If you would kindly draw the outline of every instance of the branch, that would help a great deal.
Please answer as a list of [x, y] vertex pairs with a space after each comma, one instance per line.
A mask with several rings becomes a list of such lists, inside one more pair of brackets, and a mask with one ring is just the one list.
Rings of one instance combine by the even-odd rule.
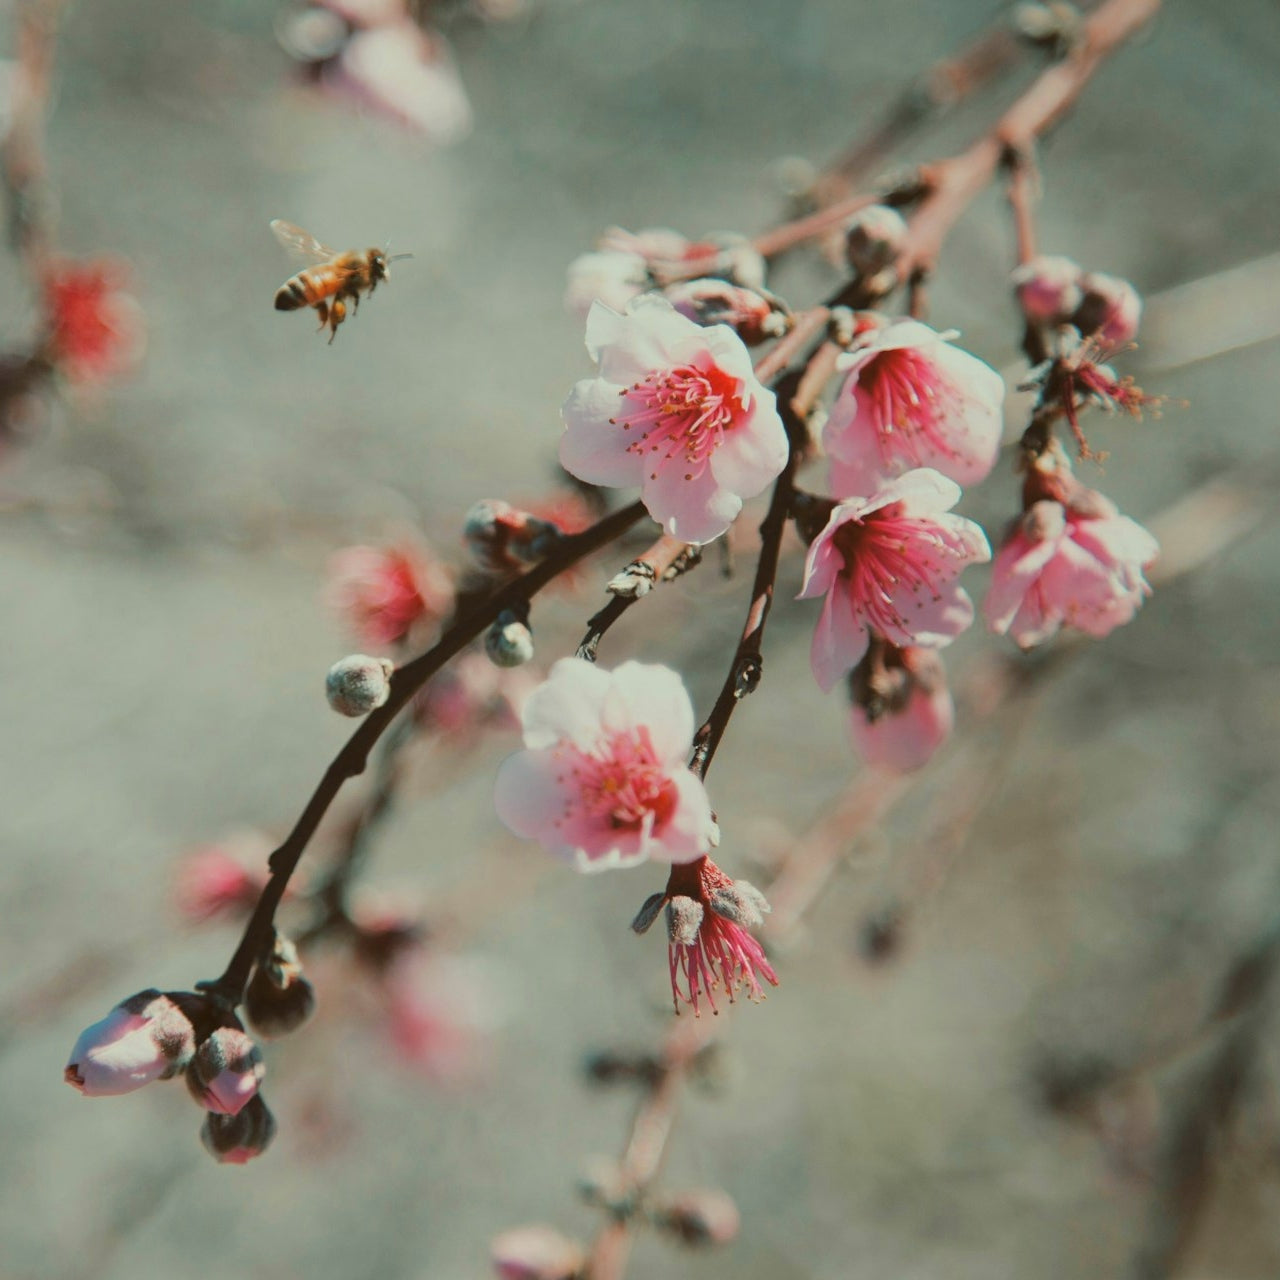
[[272, 938], [274, 915], [292, 875], [319, 824], [345, 782], [363, 773], [371, 749], [403, 708], [428, 679], [468, 645], [505, 610], [523, 605], [544, 586], [584, 557], [613, 541], [645, 515], [645, 507], [638, 501], [606, 517], [582, 532], [566, 537], [553, 554], [536, 567], [500, 587], [463, 613], [432, 648], [396, 671], [387, 703], [368, 715], [329, 766], [290, 834], [269, 859], [271, 874], [226, 971], [215, 981], [197, 984], [215, 999], [234, 1006], [240, 1002], [253, 965]]

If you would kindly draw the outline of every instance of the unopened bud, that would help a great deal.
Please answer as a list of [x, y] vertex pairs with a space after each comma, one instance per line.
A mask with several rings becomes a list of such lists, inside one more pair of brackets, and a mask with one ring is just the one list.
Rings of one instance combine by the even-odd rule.
[[1132, 342], [1137, 335], [1142, 309], [1141, 297], [1130, 283], [1124, 280], [1100, 273], [1089, 273], [1081, 281], [1084, 295], [1072, 321], [1085, 337], [1094, 335], [1109, 347], [1120, 347]]
[[740, 1226], [740, 1215], [732, 1199], [723, 1190], [703, 1189], [670, 1194], [655, 1200], [650, 1206], [649, 1215], [655, 1226], [673, 1236], [685, 1245], [696, 1247], [728, 1244], [737, 1236]]
[[326, 677], [326, 694], [330, 706], [341, 714], [352, 717], [361, 717], [386, 703], [390, 693], [390, 680], [396, 665], [388, 659], [355, 654], [341, 659], [331, 667]]
[[586, 1255], [581, 1245], [544, 1224], [531, 1224], [503, 1232], [491, 1241], [491, 1256], [497, 1275], [503, 1280], [573, 1280], [581, 1274], [586, 1263]]
[[282, 1035], [294, 1030], [308, 1020], [314, 1011], [316, 1000], [313, 986], [304, 976], [294, 943], [282, 935], [277, 935], [271, 957], [257, 966], [246, 990], [244, 1004], [246, 1016], [255, 1030], [267, 1037]]
[[151, 988], [122, 1001], [103, 1019], [85, 1029], [77, 1039], [64, 1072], [65, 1081], [87, 1096], [108, 1096], [129, 1093], [156, 1079], [167, 1079], [185, 1069], [195, 1051], [195, 1030], [189, 1017], [171, 997]]
[[666, 916], [669, 940], [671, 944], [678, 946], [692, 946], [696, 941], [704, 916], [704, 909], [701, 903], [687, 896], [678, 895], [669, 899], [666, 908]]
[[201, 1131], [201, 1140], [206, 1149], [219, 1163], [244, 1164], [264, 1152], [275, 1137], [277, 1123], [259, 1094], [255, 1094], [235, 1115], [212, 1112], [207, 1115]]
[[750, 289], [760, 290], [765, 287], [766, 273], [766, 261], [748, 238], [737, 233], [722, 232], [709, 234], [705, 239], [716, 246], [719, 251], [717, 274], [734, 283]]
[[519, 509], [500, 499], [484, 499], [473, 504], [464, 519], [464, 538], [471, 554], [482, 567], [493, 573], [514, 572], [527, 565], [536, 563], [549, 554], [566, 533], [555, 523]]
[[1011, 277], [1020, 306], [1027, 319], [1035, 323], [1055, 325], [1067, 321], [1078, 309], [1083, 295], [1081, 287], [1082, 271], [1078, 264], [1066, 256], [1040, 255], [1016, 268]]
[[510, 668], [520, 666], [530, 661], [534, 655], [533, 636], [528, 624], [508, 609], [500, 614], [485, 635], [485, 651], [490, 660], [499, 667]]
[[214, 1030], [197, 1048], [186, 1073], [187, 1084], [193, 1097], [208, 1111], [230, 1116], [238, 1115], [256, 1094], [265, 1071], [260, 1050], [250, 1037], [240, 1027], [224, 1026]]
[[699, 325], [725, 324], [735, 329], [746, 344], [753, 345], [786, 333], [790, 323], [785, 311], [761, 293], [727, 281], [708, 277], [674, 284], [665, 289], [665, 295], [676, 311]]
[[864, 277], [874, 276], [888, 268], [897, 260], [907, 237], [908, 227], [904, 218], [894, 209], [885, 205], [873, 205], [856, 213], [846, 226], [846, 258], [852, 268]]

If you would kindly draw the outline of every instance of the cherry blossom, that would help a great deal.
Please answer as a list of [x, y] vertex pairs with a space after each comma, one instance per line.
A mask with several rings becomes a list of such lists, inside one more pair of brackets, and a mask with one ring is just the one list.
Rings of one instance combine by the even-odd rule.
[[72, 382], [98, 383], [127, 371], [139, 360], [146, 339], [142, 309], [126, 288], [124, 268], [118, 263], [104, 260], [79, 262], [58, 259], [47, 268], [43, 280], [43, 305], [48, 328], [44, 346], [47, 359]]
[[1039, 255], [1016, 268], [1011, 276], [1019, 303], [1026, 318], [1036, 323], [1055, 324], [1066, 322], [1075, 312], [1082, 298], [1081, 281], [1082, 269], [1073, 259], [1056, 255]]
[[139, 993], [120, 1003], [103, 1019], [85, 1029], [77, 1039], [64, 1072], [65, 1081], [87, 1096], [111, 1096], [131, 1092], [157, 1079], [167, 1079], [184, 1069], [195, 1051], [194, 1029], [190, 1020], [174, 1000], [154, 988]]
[[770, 907], [763, 894], [747, 880], [732, 880], [706, 856], [693, 862], [672, 867], [666, 890], [647, 899], [632, 924], [633, 931], [643, 934], [665, 908], [669, 945], [669, 969], [676, 1012], [683, 1001], [698, 1013], [704, 997], [715, 1012], [715, 992], [718, 988], [732, 1003], [738, 991], [745, 991], [752, 1000], [763, 997], [762, 979], [775, 987], [779, 981], [760, 944], [748, 930], [760, 926]]
[[1160, 551], [1154, 536], [1136, 522], [1117, 513], [1109, 503], [1100, 508], [1096, 493], [1087, 516], [1048, 498], [1033, 503], [1016, 525], [994, 561], [991, 585], [982, 607], [990, 631], [1011, 636], [1024, 650], [1043, 643], [1065, 625], [1099, 638], [1132, 619], [1150, 590], [1143, 573]]
[[719, 325], [703, 328], [677, 313], [665, 299], [645, 297], [632, 302], [623, 315], [596, 304], [587, 322], [587, 348], [600, 367], [598, 377], [579, 382], [564, 405], [560, 458], [566, 470], [586, 482], [617, 487], [638, 484], [646, 507], [667, 532], [689, 543], [705, 543], [725, 532], [741, 510], [743, 500], [762, 492], [782, 471], [788, 456], [787, 437], [772, 394], [756, 380], [746, 346], [732, 329]]
[[967, 564], [987, 562], [991, 549], [980, 526], [949, 511], [961, 495], [959, 486], [934, 470], [919, 468], [885, 484], [869, 498], [853, 498], [836, 506], [825, 528], [812, 543], [806, 560], [804, 582], [799, 598], [826, 597], [811, 649], [811, 664], [818, 683], [827, 691], [864, 657], [873, 632], [900, 646], [943, 647], [968, 627], [973, 619], [973, 602], [954, 581]]
[[848, 725], [853, 748], [868, 764], [895, 773], [911, 772], [924, 766], [952, 733], [956, 711], [940, 656], [932, 650], [916, 647], [902, 649], [877, 641], [851, 676], [852, 703]]
[[585, 320], [596, 302], [620, 311], [634, 298], [652, 288], [654, 284], [644, 257], [634, 252], [610, 249], [594, 251], [577, 257], [569, 265], [564, 304], [567, 310]]
[[448, 569], [426, 550], [405, 543], [388, 547], [354, 546], [337, 553], [331, 560], [328, 596], [331, 606], [346, 619], [349, 626], [362, 642], [374, 647], [387, 647], [405, 640], [417, 625], [435, 626], [453, 606], [453, 588]]
[[674, 863], [698, 858], [715, 842], [717, 831], [703, 784], [684, 764], [694, 730], [692, 703], [678, 675], [666, 667], [629, 662], [608, 673], [579, 658], [564, 658], [553, 665], [548, 679], [527, 698], [522, 715], [525, 750], [509, 758], [500, 769], [494, 798], [500, 819], [516, 834], [537, 840], [584, 871], [632, 864], [650, 857]]
[[931, 467], [964, 486], [983, 480], [995, 463], [1002, 430], [1003, 379], [985, 363], [951, 344], [946, 336], [916, 321], [860, 316], [858, 344], [839, 361], [846, 374], [823, 431], [823, 444], [831, 460], [831, 487], [838, 496], [871, 493], [879, 479], [890, 478], [915, 467]]

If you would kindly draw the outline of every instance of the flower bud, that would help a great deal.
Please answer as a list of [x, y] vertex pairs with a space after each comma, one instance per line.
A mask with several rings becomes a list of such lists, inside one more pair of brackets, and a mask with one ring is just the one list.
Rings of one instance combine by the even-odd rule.
[[883, 205], [873, 205], [856, 213], [846, 226], [845, 250], [848, 264], [863, 277], [875, 276], [895, 262], [904, 244], [908, 229], [905, 219], [893, 208]]
[[257, 966], [246, 990], [244, 1004], [246, 1016], [255, 1030], [267, 1037], [282, 1035], [294, 1030], [308, 1020], [314, 1011], [316, 1000], [313, 986], [304, 976], [295, 945], [287, 938], [277, 933], [271, 957]]
[[237, 1115], [257, 1093], [265, 1069], [260, 1050], [250, 1037], [240, 1027], [224, 1026], [216, 1029], [198, 1046], [187, 1070], [186, 1080], [193, 1097], [208, 1111], [231, 1116]]
[[386, 703], [390, 693], [390, 680], [396, 665], [389, 659], [354, 654], [341, 659], [331, 667], [326, 677], [326, 694], [330, 706], [341, 714], [352, 717], [361, 717]]
[[655, 1226], [675, 1237], [683, 1244], [695, 1247], [727, 1244], [737, 1236], [740, 1226], [740, 1215], [732, 1199], [723, 1191], [712, 1189], [700, 1189], [671, 1194], [655, 1200], [650, 1206], [649, 1215]]
[[206, 1117], [201, 1132], [201, 1140], [206, 1149], [219, 1163], [244, 1164], [265, 1151], [274, 1139], [277, 1127], [274, 1117], [259, 1094], [254, 1094], [237, 1114], [210, 1112]]
[[[767, 267], [764, 257], [754, 247], [748, 238], [737, 233], [720, 232], [707, 235], [706, 240], [718, 249], [717, 273], [733, 283], [750, 289], [761, 290], [765, 285]], [[692, 244], [686, 252], [688, 258], [697, 258], [704, 246]]]
[[1020, 306], [1027, 319], [1035, 323], [1058, 324], [1070, 319], [1080, 304], [1083, 295], [1081, 287], [1082, 271], [1078, 264], [1064, 256], [1040, 255], [1016, 268], [1011, 277]]
[[1084, 296], [1074, 317], [1074, 323], [1084, 337], [1095, 335], [1108, 347], [1120, 347], [1132, 342], [1137, 335], [1142, 309], [1141, 297], [1130, 283], [1121, 279], [1100, 273], [1090, 273], [1083, 277], [1082, 284]]
[[579, 1244], [546, 1225], [532, 1224], [503, 1232], [491, 1241], [491, 1256], [497, 1275], [503, 1280], [572, 1280], [581, 1274], [586, 1262], [585, 1252]]
[[464, 519], [464, 538], [472, 555], [482, 567], [491, 572], [513, 572], [543, 559], [566, 534], [558, 524], [519, 509], [500, 499], [484, 499], [473, 504]]
[[755, 291], [720, 279], [704, 278], [672, 284], [665, 291], [665, 295], [676, 311], [698, 324], [705, 326], [725, 324], [735, 329], [746, 344], [753, 345], [785, 334], [789, 324], [787, 316], [766, 297]]
[[63, 1078], [85, 1096], [111, 1096], [131, 1092], [156, 1079], [167, 1079], [185, 1069], [195, 1050], [195, 1031], [187, 1014], [167, 995], [149, 988], [120, 1003], [103, 1019], [83, 1031], [74, 1046]]
[[534, 646], [532, 633], [527, 623], [510, 610], [505, 610], [494, 622], [485, 636], [485, 651], [490, 660], [499, 667], [508, 668], [518, 667], [530, 661], [534, 655]]

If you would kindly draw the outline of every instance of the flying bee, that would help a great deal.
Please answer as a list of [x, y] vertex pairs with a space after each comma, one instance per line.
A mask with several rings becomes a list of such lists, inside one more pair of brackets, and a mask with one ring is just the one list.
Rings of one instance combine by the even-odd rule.
[[346, 318], [348, 299], [357, 311], [362, 292], [372, 293], [379, 282], [389, 280], [388, 262], [413, 256], [409, 253], [389, 256], [385, 249], [352, 250], [338, 253], [295, 225], [279, 219], [271, 221], [270, 227], [277, 239], [294, 254], [311, 261], [314, 265], [305, 268], [285, 282], [276, 292], [274, 305], [277, 310], [288, 311], [307, 306], [313, 307], [319, 318], [321, 332], [328, 326], [331, 344], [338, 328]]

